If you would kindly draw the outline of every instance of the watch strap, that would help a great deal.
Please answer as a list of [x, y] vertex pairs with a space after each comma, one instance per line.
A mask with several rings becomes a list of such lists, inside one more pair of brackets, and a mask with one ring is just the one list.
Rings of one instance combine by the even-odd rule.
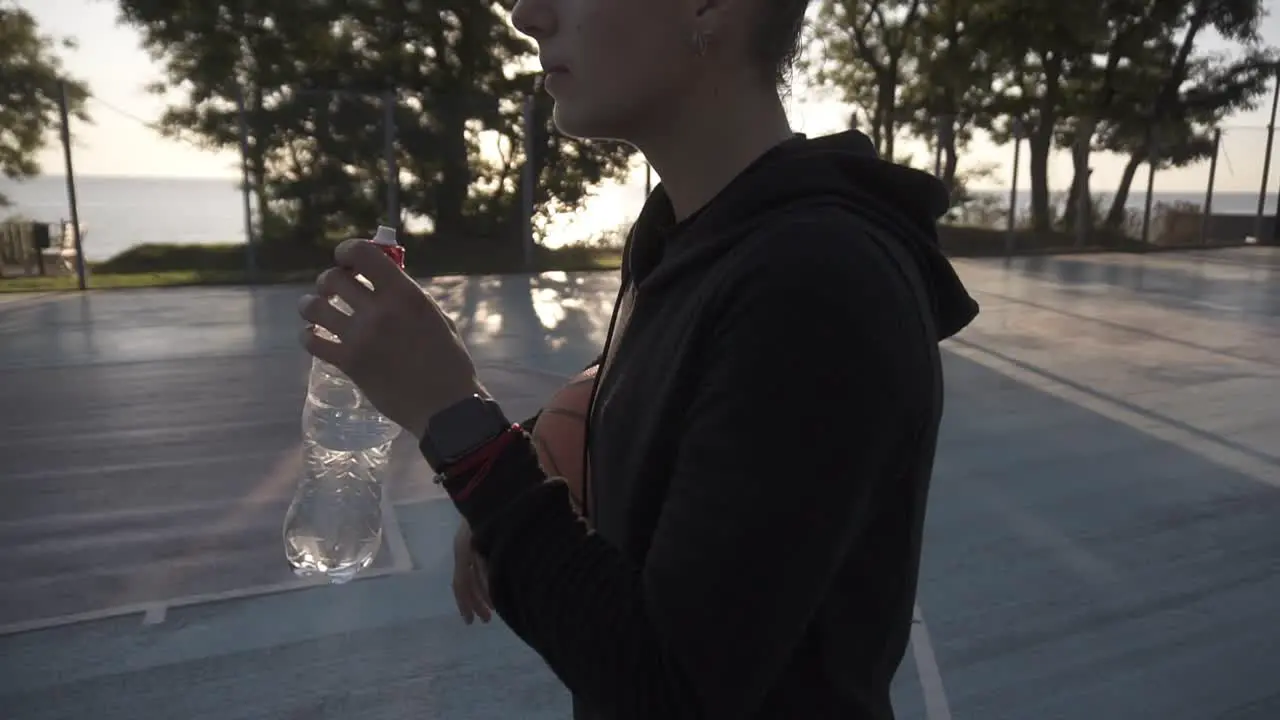
[[433, 479], [434, 483], [444, 488], [453, 496], [463, 495], [467, 494], [467, 488], [457, 483], [466, 483], [467, 479], [480, 479], [487, 474], [495, 460], [511, 442], [523, 433], [523, 428], [518, 424], [512, 424], [504, 431], [475, 449], [465, 456], [437, 470]]
[[477, 394], [466, 398], [439, 412], [430, 419], [418, 444], [421, 453], [431, 467], [438, 471], [453, 464], [494, 440], [511, 427], [511, 423], [492, 399]]

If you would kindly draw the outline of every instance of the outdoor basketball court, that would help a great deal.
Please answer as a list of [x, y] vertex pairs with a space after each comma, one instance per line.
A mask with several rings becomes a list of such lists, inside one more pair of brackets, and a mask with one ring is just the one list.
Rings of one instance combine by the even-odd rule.
[[[344, 587], [306, 586], [287, 572], [280, 547], [279, 525], [297, 478], [298, 425], [307, 361], [295, 344], [297, 287], [112, 291], [0, 298], [0, 545], [0, 719], [312, 718], [568, 718], [568, 698], [539, 660], [502, 627], [462, 626], [447, 587], [455, 512], [440, 498], [410, 443], [400, 443], [384, 552], [371, 572]], [[900, 718], [957, 718], [1280, 718], [1280, 625], [1273, 620], [1280, 591], [1280, 251], [1257, 248], [1211, 252], [962, 261], [959, 269], [984, 308], [978, 323], [947, 345], [948, 411], [931, 505], [916, 628], [895, 689]], [[458, 319], [489, 385], [514, 415], [532, 411], [563, 379], [593, 358], [602, 343], [617, 282], [608, 274], [443, 279], [431, 285]]]

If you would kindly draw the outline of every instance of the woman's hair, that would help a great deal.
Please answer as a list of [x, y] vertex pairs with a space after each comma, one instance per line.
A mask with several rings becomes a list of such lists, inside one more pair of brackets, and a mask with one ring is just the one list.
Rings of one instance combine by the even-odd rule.
[[770, 80], [779, 86], [785, 85], [790, 71], [799, 52], [800, 38], [806, 11], [811, 0], [757, 0], [760, 4], [752, 47], [755, 60]]

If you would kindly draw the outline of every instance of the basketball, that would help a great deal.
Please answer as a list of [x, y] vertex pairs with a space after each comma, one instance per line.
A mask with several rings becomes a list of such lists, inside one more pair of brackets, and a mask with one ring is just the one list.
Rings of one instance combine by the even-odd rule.
[[551, 476], [564, 478], [568, 484], [575, 501], [580, 506], [583, 500], [583, 486], [586, 479], [583, 467], [583, 456], [586, 437], [586, 421], [596, 370], [594, 366], [572, 378], [567, 384], [553, 395], [539, 415], [532, 434], [543, 469]]

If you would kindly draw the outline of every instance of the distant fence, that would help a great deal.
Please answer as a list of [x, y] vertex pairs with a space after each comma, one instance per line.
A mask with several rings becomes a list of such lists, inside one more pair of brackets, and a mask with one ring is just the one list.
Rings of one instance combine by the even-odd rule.
[[53, 223], [26, 221], [7, 221], [0, 224], [0, 278], [30, 276], [51, 276], [76, 274], [78, 257], [69, 224], [64, 221]]
[[[1132, 177], [1126, 194], [1118, 200], [1114, 189], [1091, 183], [1089, 211], [1069, 207], [1069, 189], [1049, 186], [1049, 220], [1052, 230], [1033, 232], [1030, 194], [1026, 184], [1028, 160], [1024, 140], [1009, 143], [1009, 189], [1001, 192], [976, 191], [950, 214], [951, 229], [942, 233], [956, 237], [955, 246], [971, 247], [971, 238], [955, 231], [966, 225], [1005, 233], [1004, 252], [1011, 253], [1059, 248], [1110, 247], [1142, 248], [1195, 245], [1280, 244], [1280, 226], [1275, 219], [1280, 212], [1280, 193], [1270, 191], [1280, 177], [1280, 165], [1273, 156], [1280, 153], [1272, 127], [1233, 127], [1213, 128], [1205, 138], [1206, 158], [1181, 168], [1158, 167], [1153, 171], [1144, 159], [1131, 159], [1124, 175]], [[1060, 151], [1051, 157], [1051, 163], [1070, 162], [1070, 157]], [[991, 240], [983, 239], [984, 255]], [[1201, 190], [1186, 191], [1199, 185]], [[1089, 218], [1087, 226], [1079, 220]]]

